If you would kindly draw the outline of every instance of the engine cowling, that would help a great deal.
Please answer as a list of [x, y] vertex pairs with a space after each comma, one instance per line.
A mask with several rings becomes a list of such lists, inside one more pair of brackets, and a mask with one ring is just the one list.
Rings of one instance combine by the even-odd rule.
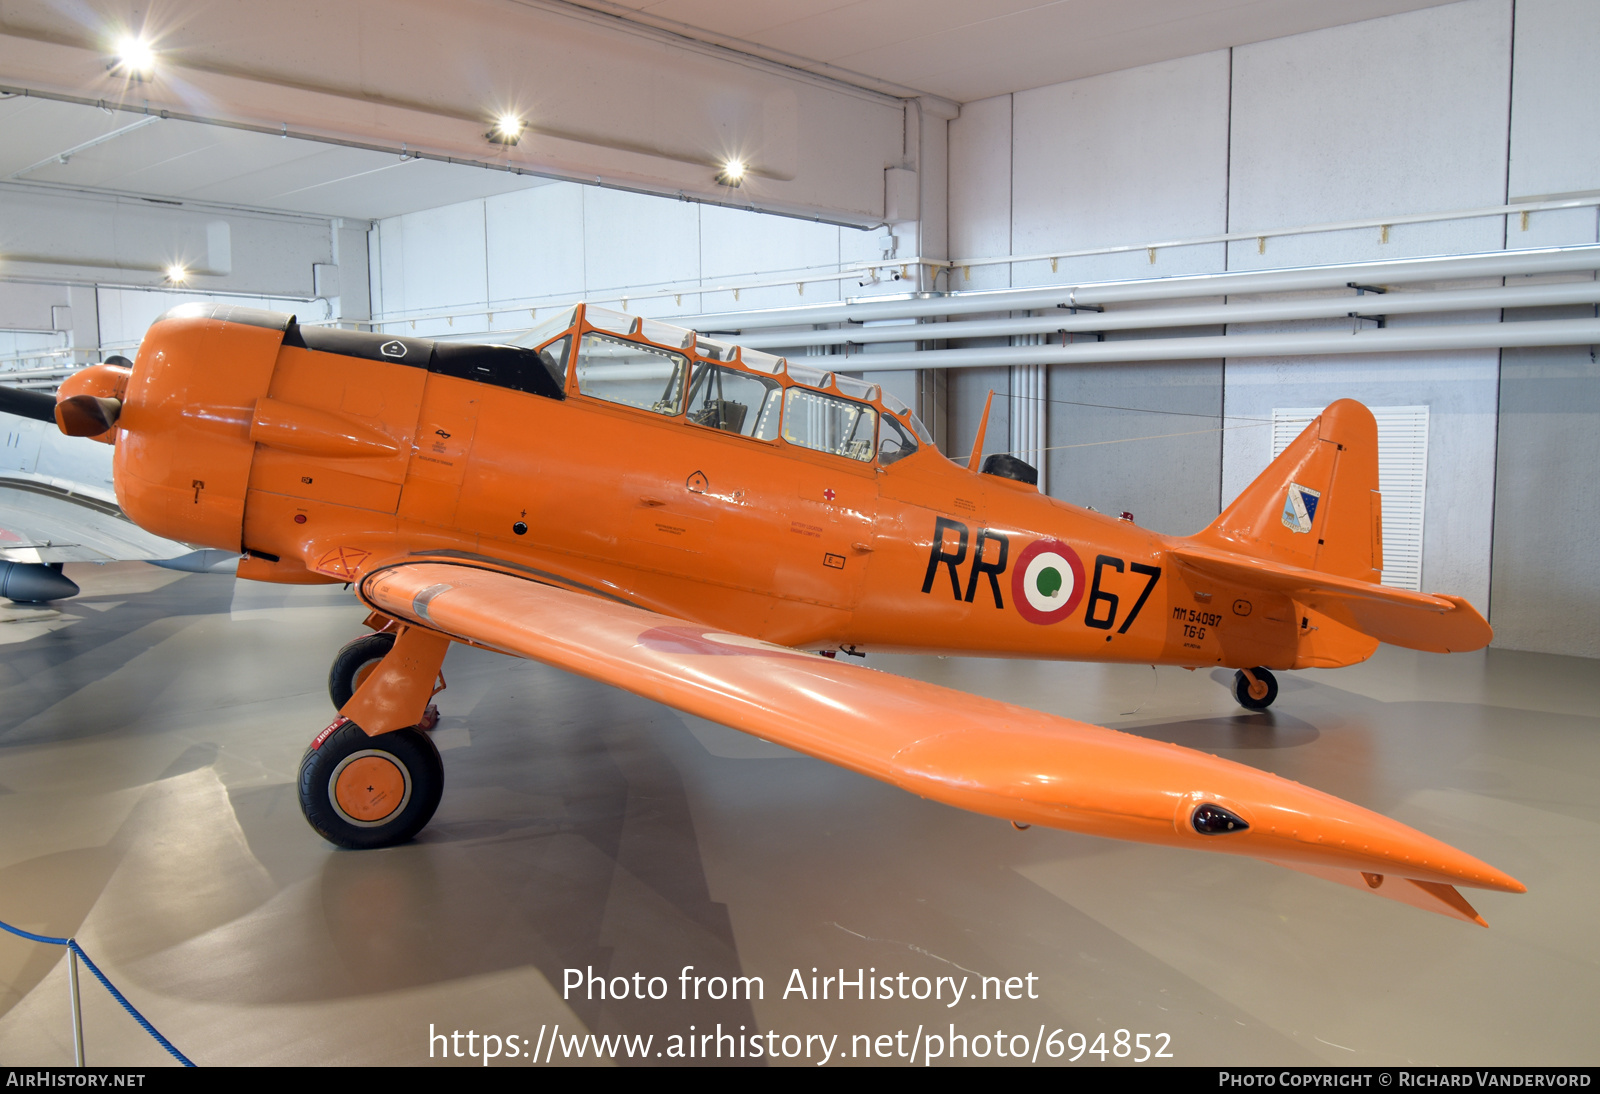
[[179, 541], [235, 552], [240, 551], [245, 503], [255, 445], [250, 433], [256, 403], [267, 395], [279, 349], [293, 316], [233, 305], [191, 304], [169, 310], [148, 330], [128, 380], [115, 434], [114, 481], [119, 503], [128, 516], [146, 530]]

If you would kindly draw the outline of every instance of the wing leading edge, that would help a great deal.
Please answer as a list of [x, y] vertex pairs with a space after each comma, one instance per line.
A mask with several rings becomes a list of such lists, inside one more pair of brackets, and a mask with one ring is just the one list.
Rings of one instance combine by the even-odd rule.
[[[460, 639], [552, 665], [755, 735], [947, 804], [1024, 824], [1039, 824], [1107, 837], [1248, 855], [1286, 864], [1396, 876], [1447, 888], [1455, 884], [1521, 893], [1523, 885], [1490, 865], [1388, 818], [1297, 783], [1213, 756], [696, 625], [673, 618], [468, 565], [416, 561], [381, 569], [360, 582], [361, 597], [384, 614]], [[1206, 805], [1219, 807], [1246, 824], [1218, 834], [1203, 834], [1196, 814]]]

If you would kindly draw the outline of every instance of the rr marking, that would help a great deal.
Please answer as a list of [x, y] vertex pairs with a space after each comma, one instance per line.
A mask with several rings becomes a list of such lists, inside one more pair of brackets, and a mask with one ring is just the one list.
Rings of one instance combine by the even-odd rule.
[[[973, 601], [980, 573], [987, 575], [997, 609], [1004, 608], [998, 576], [1006, 569], [1009, 551], [1009, 539], [1002, 533], [981, 529], [973, 551], [974, 557], [965, 598], [968, 603]], [[997, 542], [999, 547], [997, 560], [991, 564], [984, 561], [985, 546], [991, 542]]]
[[[936, 524], [922, 591], [930, 594], [941, 565], [947, 569], [954, 599], [970, 603], [974, 601], [981, 576], [987, 577], [996, 608], [1005, 608], [999, 580], [1007, 568], [1009, 557], [1009, 538], [1003, 533], [986, 528], [980, 529], [971, 553], [971, 566], [964, 595], [958, 569], [968, 558], [969, 528], [961, 522], [939, 516]], [[952, 545], [949, 536], [953, 533], [955, 538]], [[993, 551], [988, 550], [990, 544], [996, 545]], [[989, 554], [995, 555], [991, 560], [985, 557]]]
[[[954, 597], [961, 600], [961, 590], [957, 566], [966, 559], [968, 544], [968, 530], [965, 524], [939, 516], [936, 521], [933, 543], [922, 589], [925, 594], [930, 592], [940, 563], [948, 567]], [[959, 537], [955, 553], [945, 552], [945, 534], [954, 531]]]

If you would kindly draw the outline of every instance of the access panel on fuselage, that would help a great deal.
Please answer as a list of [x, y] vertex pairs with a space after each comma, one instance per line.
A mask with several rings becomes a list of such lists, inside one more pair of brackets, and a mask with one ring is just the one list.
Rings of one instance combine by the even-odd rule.
[[726, 625], [761, 631], [769, 614], [760, 604], [772, 600], [845, 607], [853, 603], [863, 570], [852, 542], [866, 542], [875, 495], [872, 468], [641, 411], [577, 396], [560, 403], [531, 404], [498, 397], [484, 401], [458, 518], [506, 550], [570, 556], [586, 574], [615, 568], [615, 580], [646, 593], [650, 603], [696, 619], [722, 618]]
[[398, 449], [393, 456], [337, 457], [313, 456], [265, 445], [257, 445], [250, 475], [251, 490], [387, 513], [395, 513], [410, 460], [410, 451], [427, 374], [426, 370], [380, 361], [286, 346], [280, 348], [267, 395], [275, 401], [338, 415], [393, 439]]
[[403, 520], [449, 528], [459, 527], [458, 509], [468, 469], [480, 405], [488, 398], [524, 397], [470, 381], [427, 372], [408, 469], [400, 497], [398, 516]]

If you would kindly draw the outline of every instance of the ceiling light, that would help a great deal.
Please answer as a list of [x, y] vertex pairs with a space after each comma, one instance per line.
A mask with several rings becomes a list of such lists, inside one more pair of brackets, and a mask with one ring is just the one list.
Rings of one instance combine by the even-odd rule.
[[131, 79], [144, 80], [153, 77], [156, 65], [156, 55], [150, 44], [142, 38], [130, 35], [123, 38], [117, 43], [114, 68], [119, 69]]
[[173, 264], [168, 267], [166, 271], [166, 280], [172, 284], [182, 284], [186, 282], [188, 278], [188, 272], [185, 266], [181, 264]]
[[491, 142], [509, 146], [518, 144], [525, 127], [524, 121], [514, 114], [504, 113], [496, 118], [485, 137]]
[[729, 159], [715, 178], [719, 184], [731, 187], [737, 187], [741, 185], [747, 170], [745, 163], [739, 159]]

